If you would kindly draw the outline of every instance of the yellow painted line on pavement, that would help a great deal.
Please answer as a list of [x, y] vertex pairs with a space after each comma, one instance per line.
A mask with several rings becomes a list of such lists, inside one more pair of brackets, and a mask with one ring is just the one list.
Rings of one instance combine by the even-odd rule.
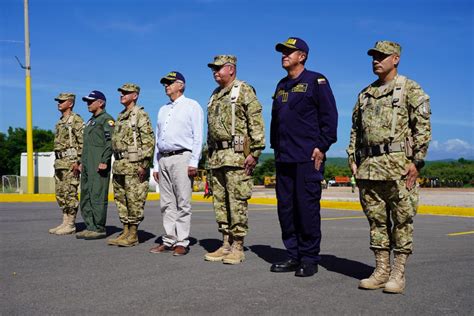
[[323, 221], [336, 220], [353, 219], [360, 219], [364, 218], [365, 220], [366, 216], [346, 216], [344, 217], [340, 217], [324, 218], [320, 219]]
[[[421, 205], [418, 209], [419, 214], [451, 216], [474, 217], [474, 207], [437, 206], [431, 205]], [[55, 194], [0, 194], [0, 202], [56, 202]], [[321, 200], [321, 208], [326, 209], [332, 209], [352, 211], [361, 211], [362, 209], [359, 202], [351, 201], [343, 201]], [[272, 205], [277, 205], [277, 199], [274, 197], [254, 197], [249, 200], [249, 204]], [[192, 197], [192, 201], [197, 202], [212, 202], [212, 198], [204, 198], [203, 193], [193, 193]], [[147, 199], [149, 201], [159, 201], [159, 193], [149, 192]], [[109, 201], [113, 201], [113, 194], [109, 193], [108, 197]]]
[[474, 231], [469, 231], [465, 232], [459, 232], [447, 234], [447, 236], [457, 236], [470, 234], [474, 234]]

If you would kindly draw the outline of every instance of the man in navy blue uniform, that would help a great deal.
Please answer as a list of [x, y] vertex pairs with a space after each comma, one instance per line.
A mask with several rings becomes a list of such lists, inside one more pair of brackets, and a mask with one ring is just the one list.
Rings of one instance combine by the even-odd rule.
[[276, 169], [276, 193], [278, 201], [278, 212], [283, 242], [287, 250], [288, 260], [271, 265], [271, 272], [295, 272], [295, 276], [308, 277], [317, 274], [321, 239], [320, 217], [321, 182], [323, 178], [325, 155], [329, 148], [337, 139], [337, 110], [335, 100], [328, 81], [324, 75], [304, 69], [308, 56], [309, 48], [304, 40], [291, 36], [287, 41], [276, 45], [276, 51], [282, 52], [282, 66], [289, 74], [278, 83], [273, 99], [270, 142], [275, 153]]

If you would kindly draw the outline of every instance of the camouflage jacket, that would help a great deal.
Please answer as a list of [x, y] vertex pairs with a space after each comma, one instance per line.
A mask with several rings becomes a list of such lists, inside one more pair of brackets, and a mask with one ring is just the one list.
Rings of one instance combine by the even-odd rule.
[[73, 112], [70, 115], [61, 117], [55, 127], [54, 150], [55, 152], [64, 153], [71, 148], [76, 150], [78, 156], [70, 155], [63, 158], [56, 159], [54, 165], [54, 169], [70, 169], [73, 163], [80, 160], [83, 147], [83, 136], [84, 122], [80, 115]]
[[138, 150], [141, 150], [141, 156], [142, 160], [137, 162], [131, 162], [126, 158], [114, 161], [113, 168], [113, 173], [118, 174], [133, 174], [137, 172], [139, 166], [145, 168], [149, 168], [153, 153], [155, 140], [154, 138], [154, 134], [148, 114], [144, 111], [143, 107], [137, 105], [129, 110], [123, 110], [119, 115], [115, 123], [114, 132], [112, 138], [112, 144], [114, 152], [127, 152], [129, 146], [134, 146], [134, 141], [132, 123], [131, 117], [136, 114], [136, 138]]
[[[232, 141], [232, 136], [231, 127], [232, 123], [231, 94], [232, 84], [227, 87], [223, 88], [218, 87], [214, 91], [211, 97], [211, 101], [208, 105], [208, 128], [207, 143], [209, 150], [209, 157], [208, 164], [211, 169], [219, 168], [224, 166], [243, 167], [245, 158], [243, 153], [235, 153], [233, 148], [217, 150], [213, 147], [215, 143], [221, 141]], [[250, 141], [250, 152], [252, 156], [258, 158], [265, 147], [265, 142], [264, 123], [262, 115], [262, 107], [256, 96], [254, 88], [243, 81], [236, 103], [235, 112], [235, 134], [238, 135], [248, 136]]]
[[[356, 177], [357, 179], [378, 180], [399, 180], [412, 159], [420, 160], [425, 158], [431, 137], [430, 108], [429, 97], [414, 80], [407, 79], [401, 105], [398, 111], [394, 138], [392, 143], [403, 142], [406, 137], [413, 137], [413, 158], [409, 159], [404, 152], [395, 152], [378, 156], [361, 158]], [[397, 76], [382, 89], [377, 81], [362, 90], [355, 105], [352, 116], [352, 127], [350, 135], [350, 141], [347, 151], [349, 158], [349, 165], [356, 161], [355, 155], [357, 150], [364, 147], [390, 143], [390, 137], [393, 113], [392, 96]]]

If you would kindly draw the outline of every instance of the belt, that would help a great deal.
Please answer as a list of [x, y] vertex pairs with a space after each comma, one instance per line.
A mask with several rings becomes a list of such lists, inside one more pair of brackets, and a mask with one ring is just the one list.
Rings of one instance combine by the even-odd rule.
[[192, 150], [186, 149], [180, 149], [180, 150], [165, 152], [161, 152], [160, 155], [162, 157], [167, 157], [180, 154], [185, 152], [189, 152]]
[[65, 158], [71, 156], [76, 156], [77, 154], [75, 148], [70, 148], [65, 151], [55, 151], [55, 157], [56, 159], [60, 159]]
[[115, 160], [121, 160], [128, 157], [128, 152], [124, 151], [118, 152], [120, 151], [114, 151], [113, 153]]
[[361, 148], [356, 151], [356, 155], [362, 158], [366, 157], [381, 156], [381, 155], [390, 153], [395, 152], [404, 152], [405, 150], [405, 143], [401, 142], [396, 142], [398, 143], [384, 144], [376, 145], [364, 147]]
[[224, 140], [226, 141], [219, 141], [215, 142], [213, 148], [216, 150], [220, 150], [232, 148], [234, 147], [233, 141], [228, 141]]

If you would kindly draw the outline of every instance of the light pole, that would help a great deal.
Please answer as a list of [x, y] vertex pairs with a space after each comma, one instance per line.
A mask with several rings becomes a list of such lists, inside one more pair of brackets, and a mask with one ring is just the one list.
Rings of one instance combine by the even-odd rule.
[[24, 16], [25, 38], [25, 66], [26, 108], [26, 125], [27, 147], [27, 193], [31, 194], [34, 193], [34, 181], [33, 148], [33, 138], [32, 115], [31, 79], [30, 49], [29, 28], [28, 1], [29, 0], [24, 0]]

